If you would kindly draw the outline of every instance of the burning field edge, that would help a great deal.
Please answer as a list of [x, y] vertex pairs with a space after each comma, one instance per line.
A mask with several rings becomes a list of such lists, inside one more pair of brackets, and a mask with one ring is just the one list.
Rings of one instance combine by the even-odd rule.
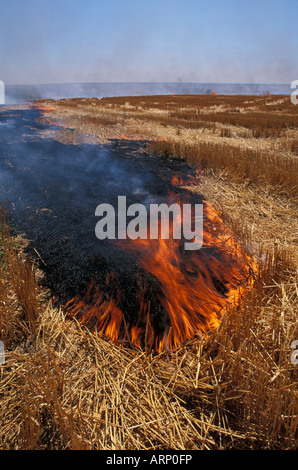
[[[11, 236], [6, 208], [1, 209], [0, 259], [1, 263], [0, 292], [0, 331], [6, 348], [5, 363], [0, 366], [0, 441], [2, 449], [116, 449], [120, 450], [147, 449], [295, 449], [297, 445], [298, 406], [297, 381], [298, 366], [291, 362], [291, 343], [298, 338], [297, 315], [297, 240], [293, 231], [293, 215], [297, 212], [294, 193], [290, 192], [272, 179], [261, 186], [255, 175], [242, 181], [238, 173], [233, 175], [223, 167], [206, 166], [204, 175], [200, 180], [200, 190], [216, 208], [225, 222], [235, 233], [249, 255], [256, 257], [259, 267], [253, 288], [244, 292], [235, 304], [228, 307], [219, 327], [198, 338], [188, 340], [174, 351], [154, 353], [137, 347], [129, 348], [122, 344], [117, 345], [90, 331], [74, 319], [67, 318], [62, 310], [55, 307], [42, 287], [42, 274], [24, 254], [25, 241], [20, 237]], [[80, 106], [87, 106], [83, 113], [91, 114], [92, 101], [86, 105], [83, 100], [72, 109], [72, 103], [51, 103], [53, 119], [64, 119], [65, 130], [56, 137], [66, 139], [86, 138], [86, 128], [79, 126], [70, 132]], [[136, 123], [131, 115], [123, 117], [125, 111], [132, 112], [128, 98], [122, 103], [104, 102], [105, 111], [117, 105], [113, 112], [122, 119], [121, 125], [127, 127], [122, 137], [132, 136]], [[167, 146], [157, 147], [155, 143], [169, 142], [169, 135], [151, 133], [152, 149], [168, 154], [174, 143], [188, 132], [182, 126], [168, 130], [174, 138]], [[106, 138], [115, 132], [115, 124], [105, 126]], [[90, 132], [90, 138], [97, 138], [102, 129], [97, 122], [96, 131]], [[152, 106], [149, 117], [161, 113], [161, 108]], [[148, 115], [145, 124], [138, 122], [138, 127], [148, 132]], [[104, 110], [95, 115], [102, 119]], [[293, 158], [287, 154], [289, 145], [283, 158]], [[231, 133], [243, 131], [231, 129]]]

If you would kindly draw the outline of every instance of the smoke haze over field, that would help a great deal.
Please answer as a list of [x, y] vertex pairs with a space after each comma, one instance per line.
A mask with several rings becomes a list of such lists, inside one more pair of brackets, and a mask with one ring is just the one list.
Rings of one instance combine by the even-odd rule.
[[298, 40], [296, 32], [295, 0], [254, 0], [242, 2], [235, 0], [212, 0], [208, 2], [197, 0], [165, 0], [161, 1], [79, 0], [12, 0], [8, 2], [0, 0], [0, 79], [7, 84], [28, 84], [86, 82], [141, 82], [156, 81], [160, 82], [289, 83], [298, 77]]
[[29, 103], [39, 99], [51, 99], [88, 98], [98, 98], [120, 96], [166, 95], [179, 94], [208, 94], [215, 90], [217, 94], [230, 95], [262, 95], [270, 90], [270, 94], [274, 95], [288, 95], [292, 91], [289, 84], [247, 84], [195, 83], [171, 82], [133, 82], [121, 83], [114, 82], [110, 83], [81, 83], [59, 84], [23, 85], [7, 85], [6, 90], [5, 103], [9, 105]]

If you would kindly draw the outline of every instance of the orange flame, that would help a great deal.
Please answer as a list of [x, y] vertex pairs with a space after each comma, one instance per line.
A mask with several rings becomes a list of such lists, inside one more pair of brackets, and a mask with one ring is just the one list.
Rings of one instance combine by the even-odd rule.
[[[252, 288], [256, 266], [254, 261], [249, 258], [234, 238], [232, 233], [224, 227], [223, 221], [211, 205], [205, 203], [204, 214], [204, 244], [201, 250], [189, 252], [181, 251], [181, 240], [167, 239], [151, 239], [121, 240], [116, 243], [125, 250], [139, 254], [139, 264], [159, 281], [162, 293], [159, 297], [160, 303], [168, 314], [169, 326], [165, 331], [153, 331], [150, 304], [144, 300], [143, 285], [139, 289], [140, 306], [137, 324], [125, 324], [124, 316], [115, 300], [104, 300], [98, 288], [91, 304], [89, 296], [90, 290], [95, 285], [91, 283], [85, 299], [75, 298], [65, 305], [67, 313], [73, 316], [79, 315], [81, 322], [113, 341], [126, 341], [138, 347], [145, 343], [149, 349], [161, 350], [177, 348], [191, 338], [209, 331], [219, 326], [227, 304], [237, 301], [246, 288]], [[120, 329], [123, 333], [120, 339]]]
[[171, 181], [172, 185], [181, 187], [182, 186], [196, 186], [199, 184], [200, 180], [200, 176], [204, 174], [204, 172], [200, 170], [197, 169], [196, 172], [195, 176], [190, 178], [185, 179], [184, 180], [182, 176], [178, 175], [174, 175]]
[[[49, 105], [45, 105], [38, 102], [41, 100], [37, 100], [37, 102], [31, 104], [30, 107], [32, 109], [40, 110], [42, 117], [46, 119], [48, 124], [51, 125], [55, 126], [57, 125], [55, 121], [51, 118], [49, 117], [49, 113], [51, 113], [55, 111], [55, 108]], [[60, 125], [60, 127], [65, 127], [61, 125]]]
[[[232, 302], [237, 300], [245, 288], [252, 285], [252, 274], [255, 267], [228, 231], [223, 232], [223, 222], [211, 205], [206, 205], [205, 210], [204, 246], [201, 253], [192, 252], [186, 256], [182, 255], [180, 241], [169, 239], [147, 240], [139, 239], [120, 242], [124, 249], [138, 250], [141, 254], [140, 264], [161, 282], [163, 294], [160, 298], [161, 305], [166, 309], [170, 319], [170, 327], [161, 338], [157, 335], [149, 338], [150, 346], [159, 350], [166, 348], [176, 348], [194, 336], [208, 331], [219, 326], [227, 302]], [[214, 249], [221, 253], [219, 257], [211, 251]], [[225, 293], [221, 292], [217, 285], [224, 287]]]
[[41, 104], [39, 103], [39, 99], [38, 101], [30, 105], [31, 108], [34, 109], [40, 110], [44, 114], [55, 111], [55, 108], [49, 105]]

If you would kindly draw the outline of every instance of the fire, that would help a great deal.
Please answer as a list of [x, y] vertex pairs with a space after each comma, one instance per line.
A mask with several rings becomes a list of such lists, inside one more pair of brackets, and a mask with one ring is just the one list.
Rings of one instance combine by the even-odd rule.
[[116, 341], [117, 341], [120, 328], [122, 321], [122, 312], [117, 306], [114, 300], [110, 299], [109, 301], [103, 299], [103, 297], [99, 290], [98, 286], [95, 286], [96, 291], [94, 297], [96, 299], [95, 303], [88, 307], [88, 302], [90, 301], [92, 288], [94, 287], [94, 282], [91, 282], [88, 289], [84, 300], [77, 301], [71, 300], [64, 306], [68, 308], [72, 307], [72, 315], [76, 315], [81, 312], [83, 312], [81, 323], [84, 325], [89, 325], [91, 321], [94, 323], [93, 328], [100, 334], [104, 334], [107, 338], [111, 338]]
[[44, 115], [50, 112], [54, 112], [55, 110], [55, 108], [49, 105], [41, 104], [38, 102], [39, 100], [38, 101], [32, 104], [31, 107], [33, 109], [40, 110], [43, 115]]
[[181, 186], [179, 187], [186, 186], [196, 186], [199, 184], [201, 175], [205, 174], [204, 173], [203, 171], [197, 169], [196, 172], [195, 176], [190, 178], [185, 179], [180, 175], [174, 175], [171, 181], [171, 184], [174, 186]]
[[[153, 326], [150, 302], [145, 300], [144, 286], [140, 279], [138, 296], [139, 310], [137, 323], [129, 325], [119, 306], [120, 291], [117, 300], [104, 298], [94, 280], [91, 284], [84, 299], [77, 297], [69, 301], [64, 307], [69, 315], [78, 317], [83, 324], [95, 330], [100, 334], [114, 341], [127, 342], [138, 347], [142, 345], [155, 350], [174, 349], [197, 335], [201, 335], [219, 326], [228, 303], [236, 302], [246, 288], [252, 288], [256, 265], [244, 252], [213, 207], [209, 204], [204, 204], [204, 244], [200, 251], [185, 252], [181, 247], [181, 240], [167, 239], [153, 239], [120, 240], [116, 243], [124, 250], [134, 253], [143, 269], [157, 279], [161, 287], [159, 302], [167, 313], [169, 321], [167, 327], [162, 331], [156, 331]], [[178, 178], [178, 184], [186, 184]], [[183, 203], [176, 198], [177, 203]], [[89, 295], [92, 289], [93, 295]]]
[[[204, 203], [204, 238], [203, 247], [197, 251], [185, 251], [181, 240], [169, 238], [125, 240], [117, 241], [119, 247], [136, 255], [139, 265], [157, 281], [160, 287], [157, 297], [168, 318], [167, 325], [157, 329], [154, 323], [154, 313], [147, 296], [144, 282], [139, 277], [139, 287], [136, 300], [138, 307], [137, 321], [129, 323], [128, 312], [123, 312], [120, 308], [122, 293], [118, 288], [116, 298], [109, 298], [105, 292], [98, 284], [96, 279], [92, 279], [83, 298], [78, 296], [68, 301], [63, 307], [67, 315], [78, 318], [81, 323], [104, 337], [121, 344], [128, 343], [137, 347], [145, 346], [151, 350], [175, 349], [193, 337], [204, 334], [219, 326], [229, 303], [237, 302], [244, 290], [252, 287], [257, 265], [245, 253], [230, 231], [225, 226], [219, 215], [210, 204]], [[186, 178], [178, 174], [174, 175], [171, 181], [172, 185], [178, 187], [198, 186], [202, 172], [198, 170], [193, 178]], [[31, 106], [45, 115], [56, 110], [39, 102]], [[184, 204], [174, 192], [167, 196], [174, 203]], [[124, 140], [138, 140], [133, 136], [122, 134], [116, 138]], [[115, 281], [112, 274], [106, 278], [107, 285]]]
[[[223, 232], [223, 223], [213, 207], [207, 204], [205, 210], [204, 246], [199, 253], [195, 252], [185, 255], [181, 249], [181, 242], [173, 239], [143, 240], [139, 239], [132, 241], [120, 242], [124, 249], [131, 250], [137, 250], [140, 254], [140, 263], [144, 269], [158, 279], [162, 287], [163, 294], [160, 298], [161, 304], [168, 313], [170, 321], [170, 328], [161, 336], [145, 338], [149, 346], [159, 350], [178, 347], [190, 338], [216, 328], [220, 324], [227, 302], [231, 303], [239, 298], [244, 289], [252, 285], [253, 279], [252, 274], [255, 267], [228, 231]], [[148, 307], [144, 310], [148, 313]]]
[[[50, 119], [49, 114], [55, 111], [55, 108], [49, 105], [47, 105], [39, 103], [40, 100], [37, 100], [37, 101], [31, 104], [29, 108], [34, 109], [40, 111], [42, 118], [46, 119], [47, 123], [50, 125], [56, 126], [57, 125], [55, 121], [51, 118]], [[65, 127], [61, 125], [60, 127]]]

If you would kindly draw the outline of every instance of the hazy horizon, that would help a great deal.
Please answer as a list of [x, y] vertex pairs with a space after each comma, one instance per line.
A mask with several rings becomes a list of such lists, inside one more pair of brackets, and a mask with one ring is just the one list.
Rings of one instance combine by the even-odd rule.
[[97, 98], [121, 96], [169, 95], [190, 95], [215, 93], [221, 95], [263, 95], [269, 93], [273, 95], [289, 95], [291, 91], [289, 84], [236, 84], [172, 82], [90, 82], [88, 83], [75, 83], [20, 85], [10, 85], [6, 86], [6, 95], [5, 100], [6, 104], [21, 104], [28, 103], [41, 99], [55, 99], [88, 98]]
[[63, 82], [54, 82], [30, 83], [10, 83], [5, 86], [11, 87], [16, 86], [22, 87], [20, 86], [40, 86], [63, 85], [73, 85], [96, 84], [148, 84], [158, 84], [162, 83], [167, 84], [190, 84], [213, 85], [217, 84], [228, 85], [247, 85], [251, 86], [258, 85], [281, 85], [290, 87], [290, 83], [286, 82], [201, 82], [185, 81], [181, 82], [175, 81], [161, 81], [157, 80], [145, 81], [137, 81], [132, 80], [128, 81], [93, 81], [77, 82], [73, 81]]

